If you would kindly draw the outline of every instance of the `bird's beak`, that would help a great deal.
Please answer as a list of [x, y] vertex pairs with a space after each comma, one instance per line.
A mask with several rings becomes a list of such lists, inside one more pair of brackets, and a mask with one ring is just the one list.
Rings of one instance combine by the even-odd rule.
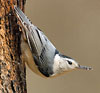
[[81, 69], [88, 70], [92, 70], [92, 67], [82, 66], [83, 65], [78, 65], [78, 67], [76, 68]]

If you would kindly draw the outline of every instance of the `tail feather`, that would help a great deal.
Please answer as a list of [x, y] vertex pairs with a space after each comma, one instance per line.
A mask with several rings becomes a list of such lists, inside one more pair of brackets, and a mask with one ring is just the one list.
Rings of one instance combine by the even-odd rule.
[[24, 24], [31, 24], [30, 20], [29, 20], [25, 14], [21, 11], [19, 7], [16, 7], [14, 4], [14, 9], [16, 13], [19, 20]]
[[28, 44], [31, 50], [31, 51], [35, 53], [35, 55], [38, 55], [38, 57], [41, 53], [43, 44], [42, 43], [41, 38], [43, 38], [40, 30], [38, 30], [38, 28], [32, 24], [31, 23], [29, 19], [27, 17], [21, 10], [21, 9], [15, 6], [14, 5], [14, 9], [18, 19], [19, 19], [20, 22], [23, 27], [21, 28], [24, 28], [23, 32], [24, 32], [27, 39]]

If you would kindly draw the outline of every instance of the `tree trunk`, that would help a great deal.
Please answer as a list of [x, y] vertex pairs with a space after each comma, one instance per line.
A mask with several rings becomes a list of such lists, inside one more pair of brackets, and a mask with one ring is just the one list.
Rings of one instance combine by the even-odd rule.
[[0, 0], [0, 93], [25, 93], [27, 92], [26, 87], [26, 71], [25, 64], [21, 61], [20, 54], [21, 56], [20, 44], [20, 40], [21, 32], [17, 23], [17, 20], [14, 14], [13, 7], [14, 3], [15, 4], [18, 6], [20, 6], [20, 8], [24, 10], [24, 8], [25, 0]]

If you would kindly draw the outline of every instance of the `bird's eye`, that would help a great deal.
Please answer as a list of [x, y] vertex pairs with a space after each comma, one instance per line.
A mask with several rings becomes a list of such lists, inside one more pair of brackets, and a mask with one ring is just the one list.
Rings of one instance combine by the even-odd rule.
[[68, 64], [72, 65], [72, 62], [67, 60], [68, 62]]

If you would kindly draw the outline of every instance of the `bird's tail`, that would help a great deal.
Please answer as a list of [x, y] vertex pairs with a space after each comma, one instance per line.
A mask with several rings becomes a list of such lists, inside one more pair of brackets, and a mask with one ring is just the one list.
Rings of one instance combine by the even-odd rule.
[[41, 49], [42, 44], [41, 43], [41, 39], [45, 40], [44, 39], [42, 33], [39, 31], [37, 27], [33, 25], [27, 17], [22, 11], [19, 7], [14, 6], [14, 9], [17, 16], [15, 16], [19, 19], [22, 30], [24, 37], [24, 39], [26, 39], [31, 50], [33, 52], [38, 55], [42, 54], [41, 53], [41, 51], [42, 47]]
[[[31, 21], [28, 19], [26, 15], [22, 12], [20, 8], [15, 5], [14, 4], [14, 9], [17, 16], [17, 17], [21, 23], [24, 28], [25, 28], [25, 25], [27, 29], [27, 25], [28, 26], [32, 25]], [[33, 26], [35, 27], [34, 24]]]

